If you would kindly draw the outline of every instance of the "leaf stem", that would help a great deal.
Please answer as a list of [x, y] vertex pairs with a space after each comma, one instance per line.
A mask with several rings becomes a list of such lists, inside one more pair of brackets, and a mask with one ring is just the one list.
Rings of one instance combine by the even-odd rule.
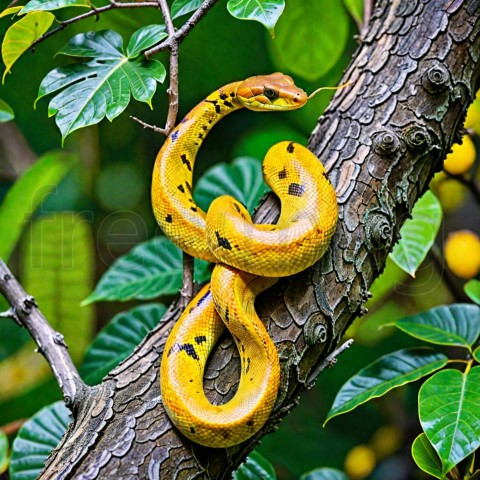
[[27, 329], [37, 345], [39, 351], [45, 358], [49, 364], [56, 379], [63, 393], [65, 404], [72, 410], [76, 408], [84, 397], [89, 387], [83, 382], [68, 352], [68, 348], [62, 335], [53, 329], [41, 312], [33, 297], [28, 295], [4, 262], [0, 258], [0, 292], [6, 299], [20, 324]]

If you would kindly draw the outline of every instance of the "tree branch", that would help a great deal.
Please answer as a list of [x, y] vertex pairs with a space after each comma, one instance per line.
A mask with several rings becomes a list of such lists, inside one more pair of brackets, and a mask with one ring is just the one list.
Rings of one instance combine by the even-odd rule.
[[155, 54], [167, 49], [170, 49], [174, 43], [180, 44], [183, 40], [193, 28], [208, 12], [219, 0], [205, 0], [202, 4], [180, 29], [171, 37], [170, 37], [149, 49], [144, 52], [147, 58], [149, 58]]
[[49, 364], [56, 379], [63, 393], [65, 404], [75, 412], [79, 403], [86, 395], [88, 388], [81, 379], [68, 352], [68, 348], [64, 341], [63, 335], [53, 329], [40, 311], [33, 297], [29, 296], [15, 278], [4, 262], [0, 258], [0, 292], [6, 299], [11, 307], [2, 317], [12, 318], [27, 329], [37, 344], [38, 350], [45, 358]]
[[136, 8], [158, 8], [158, 4], [156, 1], [134, 2], [118, 2], [115, 0], [110, 0], [109, 4], [105, 6], [97, 8], [92, 7], [92, 10], [67, 20], [61, 21], [61, 25], [49, 31], [33, 42], [30, 48], [32, 49], [45, 40], [59, 32], [69, 25], [79, 21], [83, 20], [92, 16], [96, 16], [109, 10], [127, 8], [127, 9]]

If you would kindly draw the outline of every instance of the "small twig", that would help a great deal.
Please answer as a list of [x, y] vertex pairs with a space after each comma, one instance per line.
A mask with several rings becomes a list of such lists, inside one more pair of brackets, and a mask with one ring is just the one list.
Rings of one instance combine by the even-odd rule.
[[4, 262], [0, 258], [0, 292], [7, 300], [22, 326], [26, 328], [38, 346], [38, 351], [46, 358], [61, 389], [67, 406], [72, 409], [79, 403], [88, 389], [80, 377], [77, 370], [72, 361], [62, 335], [54, 330], [40, 311], [33, 297], [29, 296], [13, 275]]
[[62, 30], [67, 26], [71, 24], [95, 15], [98, 19], [101, 13], [114, 9], [127, 8], [137, 8], [158, 7], [158, 3], [156, 1], [134, 2], [126, 2], [124, 3], [111, 0], [109, 4], [105, 6], [97, 8], [93, 8], [87, 12], [77, 16], [61, 22], [60, 26], [57, 27], [43, 35], [34, 42], [33, 43], [30, 48], [33, 49], [37, 45], [46, 39]]
[[316, 367], [312, 371], [306, 381], [306, 386], [314, 382], [318, 376], [325, 368], [333, 366], [336, 362], [338, 356], [346, 350], [352, 345], [354, 341], [353, 339], [348, 339], [350, 340], [345, 341], [341, 346], [336, 349], [330, 354]]
[[0, 318], [4, 318], [8, 319], [13, 320], [21, 327], [23, 327], [22, 323], [21, 323], [15, 310], [15, 308], [11, 307], [6, 311], [2, 312], [0, 312]]
[[180, 304], [183, 311], [193, 298], [194, 265], [194, 258], [187, 253], [183, 252], [183, 282], [182, 287], [180, 290], [180, 295], [181, 299]]
[[171, 48], [173, 43], [177, 43], [178, 46], [192, 29], [208, 12], [219, 0], [205, 0], [202, 4], [180, 29], [174, 35], [154, 46], [144, 52], [147, 58], [149, 58], [157, 53]]
[[149, 124], [134, 116], [130, 116], [131, 119], [143, 126], [143, 128], [150, 129], [158, 133], [164, 134], [165, 136], [165, 129], [163, 128], [158, 127], [154, 125]]

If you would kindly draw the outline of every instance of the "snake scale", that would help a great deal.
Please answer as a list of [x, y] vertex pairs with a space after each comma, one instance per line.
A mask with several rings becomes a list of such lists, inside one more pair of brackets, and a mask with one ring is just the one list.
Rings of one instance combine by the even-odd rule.
[[[190, 255], [215, 263], [210, 284], [203, 287], [188, 306], [172, 330], [166, 342], [160, 370], [162, 400], [168, 415], [176, 427], [192, 441], [211, 447], [222, 448], [241, 443], [256, 433], [267, 420], [275, 402], [280, 380], [280, 368], [276, 348], [254, 309], [255, 296], [276, 283], [277, 277], [292, 275], [312, 265], [323, 255], [335, 230], [338, 217], [336, 195], [323, 166], [309, 150], [295, 142], [283, 141], [270, 148], [263, 162], [264, 179], [281, 201], [281, 214], [276, 225], [253, 224], [248, 211], [240, 202], [229, 196], [221, 196], [213, 201], [207, 213], [201, 210], [192, 197], [192, 173], [196, 155], [204, 139], [214, 125], [226, 115], [243, 107], [256, 111], [278, 111], [295, 109], [304, 105], [308, 98], [304, 91], [295, 86], [291, 77], [278, 73], [269, 75], [257, 76], [223, 86], [211, 94], [190, 111], [168, 137], [157, 156], [152, 180], [152, 203], [156, 219], [167, 237]], [[204, 394], [203, 379], [207, 358], [226, 326], [230, 332], [240, 353], [240, 379], [237, 391], [231, 400], [221, 405], [212, 405]]]

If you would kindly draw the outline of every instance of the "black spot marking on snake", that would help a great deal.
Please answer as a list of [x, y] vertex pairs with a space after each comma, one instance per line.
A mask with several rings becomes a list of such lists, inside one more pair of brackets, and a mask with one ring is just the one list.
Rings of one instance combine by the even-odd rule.
[[191, 171], [192, 171], [191, 167], [191, 163], [190, 162], [185, 154], [182, 154], [181, 156], [182, 164], [185, 164], [190, 172]]
[[199, 133], [199, 138], [202, 139], [203, 139], [204, 135], [201, 133]]
[[229, 312], [228, 305], [225, 310], [225, 321], [228, 323], [230, 321], [229, 316]]
[[323, 177], [330, 183], [330, 181], [328, 177], [326, 172], [324, 172], [326, 171], [322, 172]]
[[245, 352], [245, 347], [243, 343], [241, 344], [242, 352]]
[[195, 350], [194, 346], [190, 343], [181, 344], [177, 343], [174, 343], [174, 344], [170, 349], [167, 355], [167, 357], [174, 353], [182, 351], [184, 351], [191, 357], [195, 360], [199, 360], [199, 358]]
[[236, 95], [234, 92], [231, 92], [230, 95], [233, 99]]
[[247, 365], [245, 370], [245, 374], [248, 374], [250, 367], [250, 363], [251, 361], [249, 356], [247, 359]]
[[179, 133], [179, 132], [177, 129], [176, 132], [175, 130], [171, 136], [172, 142], [175, 142], [177, 140]]
[[212, 103], [214, 105], [216, 113], [221, 113], [221, 108], [219, 104], [218, 106], [218, 100], [205, 100], [205, 102]]
[[206, 125], [202, 125], [201, 127], [204, 131], [208, 130], [208, 127]]
[[181, 193], [185, 193], [185, 189], [184, 189], [183, 185], [179, 184], [181, 185], [178, 185], [177, 189], [178, 187], [178, 189]]
[[173, 221], [171, 214], [169, 214], [165, 217], [165, 221], [169, 223], [172, 223]]
[[246, 423], [247, 426], [254, 426], [254, 424], [253, 420], [248, 420]]
[[190, 428], [190, 433], [195, 434], [196, 432], [194, 427], [192, 425]]
[[233, 104], [230, 102], [226, 100], [224, 101], [224, 105], [230, 108], [233, 107]]
[[223, 100], [227, 99], [228, 97], [226, 94], [222, 93], [221, 95], [220, 93], [220, 98]]
[[220, 236], [217, 230], [215, 233], [215, 234], [217, 238], [218, 246], [224, 248], [231, 251], [232, 247], [230, 243], [227, 238], [223, 237]]
[[188, 181], [185, 183], [187, 188], [191, 193], [192, 189], [192, 188]]
[[292, 196], [302, 197], [304, 192], [304, 186], [300, 184], [295, 183], [291, 183], [289, 186], [288, 190], [288, 194]]
[[236, 203], [234, 203], [234, 206], [238, 213], [242, 212], [241, 211], [240, 206]]
[[194, 382], [193, 381], [193, 379], [190, 379], [190, 383]]
[[196, 336], [195, 339], [194, 339], [197, 344], [199, 344], [203, 343], [207, 341], [206, 336], [202, 336], [204, 335], [200, 336]]
[[190, 208], [193, 212], [197, 212], [197, 208], [194, 206], [190, 207]]
[[283, 170], [281, 170], [278, 174], [278, 178], [281, 179], [285, 179], [287, 176], [286, 167], [284, 167]]
[[289, 153], [293, 153], [295, 148], [294, 149], [294, 145], [293, 142], [290, 142], [287, 147], [287, 152]]
[[210, 290], [208, 290], [199, 300], [196, 306], [200, 306], [206, 299], [209, 295], [210, 294]]

